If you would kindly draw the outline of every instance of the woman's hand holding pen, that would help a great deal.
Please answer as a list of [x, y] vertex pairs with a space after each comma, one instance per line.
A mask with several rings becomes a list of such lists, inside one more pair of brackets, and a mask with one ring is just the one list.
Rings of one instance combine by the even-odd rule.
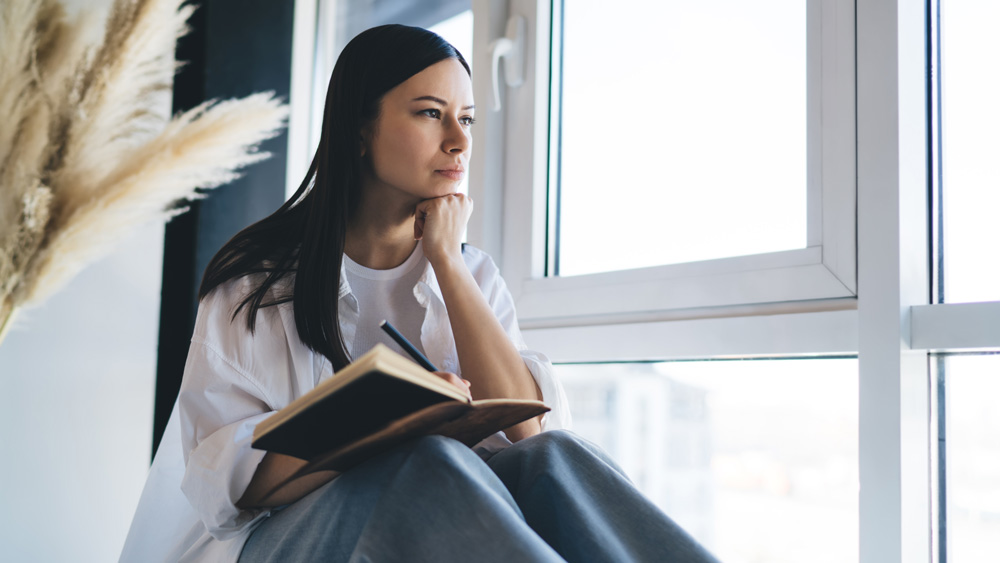
[[471, 383], [455, 374], [438, 370], [425, 356], [390, 323], [384, 319], [380, 324], [380, 328], [394, 340], [411, 358], [425, 369], [443, 379], [457, 388], [465, 395], [470, 402], [472, 399], [470, 389]]
[[442, 259], [460, 258], [461, 250], [461, 239], [473, 210], [473, 201], [469, 196], [459, 193], [444, 196], [421, 201], [416, 207], [414, 227], [414, 238], [423, 241], [423, 253], [435, 267]]
[[435, 371], [434, 374], [440, 377], [458, 389], [471, 401], [472, 400], [470, 386], [471, 388], [471, 382], [460, 377], [453, 373], [447, 372]]

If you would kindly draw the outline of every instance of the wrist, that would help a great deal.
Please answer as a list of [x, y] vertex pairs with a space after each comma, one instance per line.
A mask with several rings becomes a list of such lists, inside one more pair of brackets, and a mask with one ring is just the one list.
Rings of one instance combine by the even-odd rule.
[[466, 269], [460, 248], [456, 250], [433, 253], [424, 253], [438, 277], [457, 272], [461, 272]]

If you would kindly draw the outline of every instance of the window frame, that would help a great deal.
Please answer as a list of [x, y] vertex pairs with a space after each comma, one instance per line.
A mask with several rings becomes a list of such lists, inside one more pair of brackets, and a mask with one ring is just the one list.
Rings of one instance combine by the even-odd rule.
[[[549, 97], [550, 51], [553, 15], [550, 8], [559, 4], [529, 0], [512, 0], [509, 13], [525, 16], [528, 22], [526, 77], [521, 87], [504, 89], [504, 111], [479, 110], [478, 151], [474, 147], [473, 160], [481, 170], [470, 178], [470, 195], [488, 200], [470, 224], [469, 241], [489, 251], [502, 267], [524, 328], [555, 325], [570, 326], [598, 316], [632, 314], [648, 318], [650, 311], [658, 311], [664, 319], [683, 309], [704, 309], [823, 299], [851, 299], [856, 296], [855, 241], [854, 65], [853, 4], [850, 0], [808, 1], [807, 25], [821, 32], [808, 34], [807, 109], [808, 115], [807, 248], [795, 250], [568, 277], [547, 277], [548, 264], [549, 162], [549, 111], [558, 101]], [[476, 99], [489, 99], [492, 85], [487, 72], [473, 77]], [[489, 69], [488, 40], [476, 40], [476, 53]], [[497, 12], [497, 3], [473, 2], [474, 11], [491, 9]], [[502, 138], [503, 151], [484, 148], [497, 146], [497, 137]]]

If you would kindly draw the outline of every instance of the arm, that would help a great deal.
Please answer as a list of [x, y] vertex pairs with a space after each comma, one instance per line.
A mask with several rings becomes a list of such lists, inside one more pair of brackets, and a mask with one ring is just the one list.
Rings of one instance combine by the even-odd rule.
[[[417, 208], [416, 236], [423, 239], [423, 250], [435, 271], [448, 312], [463, 374], [471, 383], [474, 398], [504, 398], [541, 399], [541, 392], [520, 354], [510, 339], [462, 258], [460, 238], [472, 209], [471, 199], [459, 193], [424, 201]], [[535, 434], [541, 431], [539, 418], [534, 418], [514, 426], [505, 432], [513, 442]]]
[[253, 428], [273, 412], [269, 402], [254, 386], [245, 384], [245, 379], [232, 363], [211, 348], [198, 342], [193, 342], [178, 401], [181, 424], [181, 438], [185, 461], [185, 470], [181, 488], [209, 532], [218, 539], [223, 540], [238, 532], [244, 524], [259, 515], [236, 504], [265, 454], [251, 447]]
[[[270, 505], [253, 502], [298, 468], [266, 457], [265, 452], [252, 448], [251, 443], [255, 426], [291, 400], [285, 378], [295, 378], [288, 368], [292, 363], [292, 354], [278, 308], [262, 309], [258, 316], [256, 335], [251, 335], [239, 319], [233, 323], [231, 316], [234, 302], [243, 294], [245, 281], [233, 281], [202, 299], [178, 401], [182, 444], [186, 466], [181, 488], [210, 533], [219, 540], [230, 538], [255, 518], [261, 517], [265, 511], [249, 509]], [[302, 497], [307, 491], [300, 489], [282, 489], [283, 496], [276, 500], [286, 500], [292, 492]], [[296, 487], [306, 484], [296, 481]]]
[[[455, 259], [443, 260], [433, 265], [444, 297], [453, 332], [463, 374], [472, 384], [474, 398], [518, 398], [540, 400], [541, 394], [533, 377], [516, 349], [497, 319], [460, 255]], [[505, 433], [514, 441], [539, 433], [541, 429], [538, 418], [533, 418], [508, 429]]]
[[275, 507], [295, 502], [336, 477], [339, 473], [332, 471], [323, 471], [311, 473], [284, 485], [279, 490], [273, 490], [308, 463], [304, 460], [281, 454], [268, 452], [261, 461], [241, 498], [237, 501], [236, 506], [242, 509], [261, 507]]

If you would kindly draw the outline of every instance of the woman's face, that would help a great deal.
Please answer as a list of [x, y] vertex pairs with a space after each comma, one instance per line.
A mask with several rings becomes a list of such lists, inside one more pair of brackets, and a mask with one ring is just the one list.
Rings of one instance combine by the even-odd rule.
[[449, 58], [428, 67], [388, 92], [382, 99], [379, 116], [374, 126], [363, 133], [362, 154], [370, 165], [366, 170], [365, 189], [386, 189], [418, 201], [455, 193], [466, 172], [472, 141], [470, 127], [473, 121], [474, 109], [471, 80], [465, 69], [457, 59]]

